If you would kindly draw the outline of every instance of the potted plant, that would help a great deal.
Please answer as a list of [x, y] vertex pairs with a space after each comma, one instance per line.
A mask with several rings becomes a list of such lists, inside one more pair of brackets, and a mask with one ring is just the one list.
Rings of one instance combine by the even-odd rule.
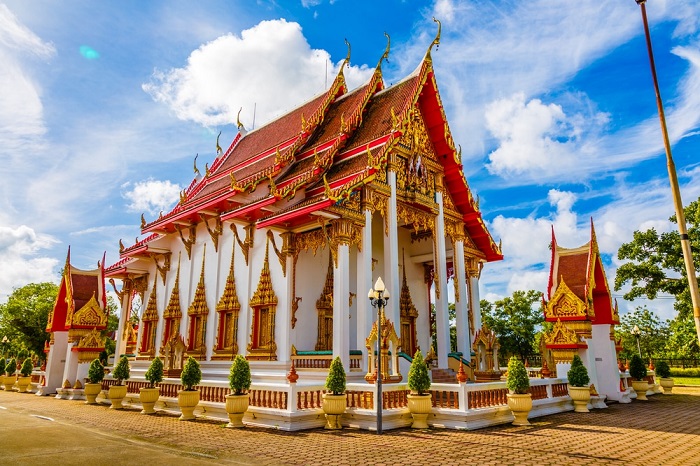
[[671, 395], [674, 384], [674, 381], [671, 377], [670, 369], [668, 365], [665, 361], [659, 361], [656, 365], [655, 372], [656, 370], [656, 374], [660, 379], [660, 384], [663, 389], [664, 394]]
[[632, 384], [633, 388], [637, 394], [637, 400], [647, 401], [646, 394], [649, 387], [649, 383], [646, 379], [647, 373], [647, 368], [639, 355], [633, 355], [630, 364], [629, 373], [632, 378]]
[[31, 359], [26, 356], [20, 369], [20, 375], [17, 380], [18, 391], [21, 393], [26, 392], [31, 382], [31, 374], [33, 370], [33, 365]]
[[123, 383], [130, 378], [130, 367], [129, 362], [126, 356], [122, 356], [112, 372], [112, 377], [117, 380], [117, 384], [110, 386], [108, 396], [112, 404], [111, 405], [110, 409], [123, 409], [122, 402], [127, 393], [127, 386]]
[[4, 385], [6, 391], [12, 391], [14, 384], [16, 380], [15, 372], [16, 374], [16, 360], [12, 357], [7, 363], [5, 367], [5, 371], [6, 375], [4, 378]]
[[158, 356], [151, 363], [144, 376], [147, 381], [149, 381], [149, 387], [141, 388], [139, 396], [142, 407], [141, 414], [154, 414], [155, 412], [154, 407], [160, 396], [160, 388], [155, 385], [159, 384], [163, 379], [164, 375], [163, 362]]
[[226, 427], [231, 428], [237, 428], [244, 427], [242, 419], [249, 406], [249, 400], [248, 391], [252, 383], [249, 363], [244, 356], [238, 354], [235, 358], [230, 368], [229, 383], [232, 393], [226, 396], [226, 411], [230, 421]]
[[522, 362], [513, 355], [509, 361], [508, 365], [506, 386], [509, 391], [507, 395], [508, 405], [512, 412], [515, 418], [512, 424], [517, 426], [530, 425], [528, 419], [528, 415], [532, 408], [532, 398], [529, 392], [530, 387], [528, 373]]
[[0, 357], [0, 382], [2, 382], [2, 384], [0, 384], [0, 389], [3, 389], [4, 381], [4, 376], [6, 364], [4, 357]]
[[570, 370], [567, 373], [569, 385], [568, 388], [570, 397], [572, 398], [574, 405], [574, 411], [584, 413], [590, 412], [587, 407], [591, 397], [589, 385], [590, 379], [587, 370], [578, 354], [573, 356]]
[[428, 416], [431, 412], [432, 408], [431, 395], [428, 391], [431, 385], [431, 381], [428, 372], [427, 366], [423, 358], [421, 351], [417, 350], [413, 358], [408, 374], [408, 388], [412, 391], [408, 396], [408, 407], [413, 419], [412, 428], [419, 429], [425, 429], [429, 428], [427, 421]]
[[102, 385], [101, 383], [104, 377], [104, 368], [99, 359], [94, 359], [90, 364], [87, 377], [88, 380], [85, 384], [84, 391], [86, 398], [85, 404], [96, 404], [96, 399], [102, 389]]
[[323, 394], [323, 402], [322, 406], [326, 419], [326, 429], [342, 429], [341, 419], [346, 409], [347, 401], [345, 393], [346, 387], [346, 375], [340, 357], [336, 357], [332, 362], [330, 366], [328, 375], [325, 383], [326, 393]]
[[193, 420], [197, 418], [193, 413], [200, 400], [200, 392], [194, 388], [201, 380], [201, 370], [198, 361], [190, 356], [184, 366], [181, 375], [181, 382], [185, 389], [178, 391], [178, 404], [182, 413], [179, 420]]

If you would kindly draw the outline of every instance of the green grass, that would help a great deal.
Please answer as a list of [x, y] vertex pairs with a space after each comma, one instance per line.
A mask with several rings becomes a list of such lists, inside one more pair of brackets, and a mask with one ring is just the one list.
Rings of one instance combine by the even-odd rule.
[[700, 386], [700, 377], [677, 377], [675, 376], [671, 378], [673, 378], [676, 385], [691, 385]]

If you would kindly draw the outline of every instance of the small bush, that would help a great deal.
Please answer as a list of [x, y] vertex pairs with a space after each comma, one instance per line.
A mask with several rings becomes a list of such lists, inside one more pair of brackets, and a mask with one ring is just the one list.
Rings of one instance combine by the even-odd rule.
[[15, 374], [16, 372], [16, 360], [13, 358], [6, 363], [5, 370], [7, 376], [11, 376]]
[[411, 363], [408, 375], [408, 386], [411, 391], [416, 393], [419, 395], [424, 395], [429, 389], [431, 385], [431, 381], [428, 372], [427, 366], [423, 358], [421, 351], [417, 350]]
[[186, 362], [183, 368], [181, 375], [181, 382], [184, 387], [186, 391], [194, 391], [195, 386], [200, 383], [202, 374], [198, 361], [191, 356], [190, 356]]
[[325, 384], [326, 389], [334, 395], [340, 395], [344, 393], [346, 389], [346, 375], [340, 357], [336, 357], [332, 362], [330, 366], [328, 375]]
[[117, 379], [119, 385], [123, 385], [123, 381], [130, 379], [130, 367], [129, 362], [126, 356], [122, 356], [116, 366], [112, 374], [113, 378]]
[[514, 356], [512, 356], [509, 361], [508, 365], [507, 382], [507, 386], [508, 390], [515, 394], [528, 394], [530, 385], [528, 374], [526, 369], [521, 361]]
[[101, 383], [104, 377], [104, 367], [99, 359], [94, 359], [91, 363], [88, 370], [88, 377], [89, 383], [94, 384]]
[[235, 358], [230, 368], [229, 381], [229, 385], [234, 395], [244, 395], [250, 387], [252, 382], [249, 362], [247, 361], [245, 357], [239, 354]]
[[30, 376], [33, 370], [33, 364], [30, 358], [25, 358], [20, 370], [20, 374], [24, 377], [26, 377]]
[[700, 368], [671, 368], [670, 373], [671, 377], [700, 377]]
[[584, 365], [581, 359], [578, 355], [574, 355], [572, 361], [571, 367], [567, 374], [569, 384], [574, 387], [587, 387], [590, 381], [587, 369]]
[[643, 361], [639, 355], [633, 355], [631, 359], [630, 364], [629, 372], [631, 377], [635, 380], [640, 381], [644, 380], [647, 375], [647, 368]]
[[157, 356], [151, 363], [148, 369], [144, 375], [145, 379], [149, 381], [150, 385], [150, 388], [155, 388], [156, 384], [162, 382], [164, 376], [163, 365], [162, 360]]
[[663, 361], [659, 361], [656, 365], [655, 370], [657, 376], [662, 378], [666, 378], [670, 377], [671, 372], [667, 362]]

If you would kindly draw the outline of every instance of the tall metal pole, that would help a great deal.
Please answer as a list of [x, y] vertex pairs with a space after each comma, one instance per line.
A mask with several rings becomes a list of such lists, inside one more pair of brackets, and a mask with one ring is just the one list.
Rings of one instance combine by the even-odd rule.
[[657, 104], [667, 161], [667, 165], [680, 236], [681, 244], [689, 285], [696, 331], [700, 343], [700, 296], [690, 243], [687, 231], [682, 201], [678, 183], [675, 165], [673, 161], [663, 107], [657, 79], [652, 47], [645, 6], [646, 0], [634, 0], [640, 5], [646, 40]]
[[382, 298], [382, 293], [381, 290], [378, 294], [377, 306], [378, 312], [377, 317], [377, 329], [378, 333], [377, 338], [377, 413], [377, 434], [382, 434], [382, 414], [383, 406], [382, 383], [382, 368], [381, 363], [382, 359], [381, 350], [382, 328], [381, 319], [382, 311], [384, 306], [384, 302]]

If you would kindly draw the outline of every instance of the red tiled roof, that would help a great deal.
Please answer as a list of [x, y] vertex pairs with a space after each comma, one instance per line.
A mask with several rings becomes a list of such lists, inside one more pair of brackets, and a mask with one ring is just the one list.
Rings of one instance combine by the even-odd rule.
[[558, 263], [558, 281], [563, 280], [572, 292], [583, 301], [586, 302], [586, 298], [585, 294], [587, 282], [588, 253], [581, 253], [579, 254], [574, 254], [560, 255]]

